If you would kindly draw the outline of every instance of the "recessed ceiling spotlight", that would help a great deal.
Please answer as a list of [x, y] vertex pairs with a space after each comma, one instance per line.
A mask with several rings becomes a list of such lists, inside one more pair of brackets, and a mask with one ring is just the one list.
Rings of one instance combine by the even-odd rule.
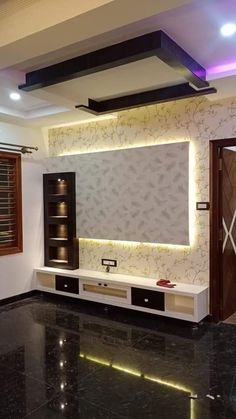
[[9, 96], [11, 100], [17, 101], [21, 99], [21, 95], [20, 94], [16, 92], [11, 92]]
[[233, 23], [226, 23], [228, 24], [224, 24], [221, 28], [220, 31], [222, 36], [227, 37], [234, 35], [236, 32], [236, 25]]

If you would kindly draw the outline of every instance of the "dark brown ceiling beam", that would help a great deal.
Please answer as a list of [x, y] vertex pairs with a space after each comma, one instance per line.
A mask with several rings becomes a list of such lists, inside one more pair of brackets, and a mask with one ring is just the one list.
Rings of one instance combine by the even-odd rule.
[[186, 52], [180, 47], [168, 36], [163, 32], [161, 34], [161, 47], [158, 51], [157, 57], [171, 67], [186, 80], [190, 83], [197, 88], [204, 88], [209, 86], [209, 84], [206, 80], [206, 70]]
[[19, 90], [30, 91], [49, 86], [109, 69], [154, 56], [156, 56], [169, 65], [180, 74], [188, 81], [198, 88], [203, 88], [209, 86], [206, 80], [206, 72], [204, 68], [162, 31], [160, 30], [147, 34], [110, 46], [43, 68], [30, 72], [26, 74], [26, 83], [19, 86]]
[[218, 91], [214, 88], [210, 88], [199, 90], [195, 90], [187, 83], [177, 85], [143, 92], [127, 95], [120, 97], [113, 98], [100, 101], [96, 101], [92, 99], [89, 99], [89, 106], [81, 105], [77, 105], [76, 108], [81, 109], [95, 115], [99, 115], [133, 108], [166, 102], [204, 95], [215, 93]]

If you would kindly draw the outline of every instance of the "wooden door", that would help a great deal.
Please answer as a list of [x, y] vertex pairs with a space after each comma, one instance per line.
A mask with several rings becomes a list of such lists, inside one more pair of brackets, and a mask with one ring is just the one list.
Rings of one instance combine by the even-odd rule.
[[222, 180], [221, 185], [222, 207], [223, 240], [222, 245], [222, 285], [221, 290], [222, 294], [221, 303], [221, 318], [225, 319], [235, 312], [236, 312], [236, 148], [235, 151], [224, 148], [222, 148]]

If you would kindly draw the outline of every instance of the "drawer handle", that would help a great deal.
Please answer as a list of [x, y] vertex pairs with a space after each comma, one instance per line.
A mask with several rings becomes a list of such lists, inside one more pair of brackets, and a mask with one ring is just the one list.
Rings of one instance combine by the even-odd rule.
[[99, 283], [97, 284], [100, 286], [103, 284]]
[[109, 285], [105, 284], [104, 283], [104, 287], [107, 287]]
[[144, 298], [144, 302], [149, 302], [149, 299], [148, 298]]
[[66, 284], [64, 284], [64, 288], [67, 288], [69, 286]]

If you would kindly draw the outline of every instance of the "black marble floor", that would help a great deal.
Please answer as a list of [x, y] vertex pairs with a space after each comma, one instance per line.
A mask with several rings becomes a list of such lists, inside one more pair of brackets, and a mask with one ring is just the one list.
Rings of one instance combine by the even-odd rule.
[[227, 419], [236, 418], [236, 326], [227, 324], [216, 325], [207, 323], [195, 325], [124, 310], [120, 311], [105, 306], [74, 301], [57, 300], [53, 298], [37, 296], [18, 303], [0, 307], [0, 368], [1, 380], [0, 403], [0, 419], [17, 418], [47, 419], [52, 418], [107, 419], [129, 418], [136, 419]]

